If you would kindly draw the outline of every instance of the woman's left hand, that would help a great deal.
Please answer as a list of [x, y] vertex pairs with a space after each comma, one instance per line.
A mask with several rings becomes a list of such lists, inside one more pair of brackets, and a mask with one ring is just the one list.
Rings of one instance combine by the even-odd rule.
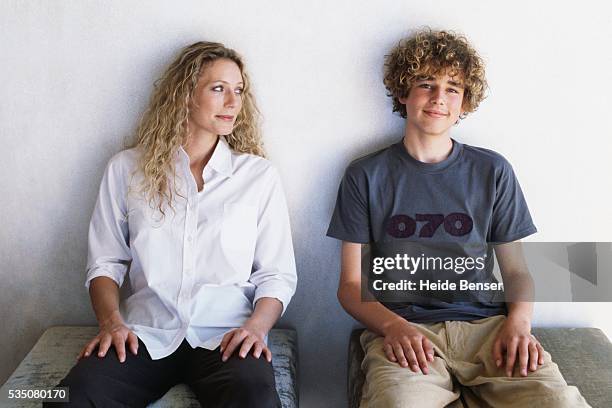
[[271, 362], [272, 358], [271, 352], [264, 342], [265, 333], [249, 327], [248, 324], [240, 328], [236, 329], [229, 332], [224, 336], [220, 345], [220, 350], [222, 354], [222, 361], [227, 361], [230, 356], [239, 348], [238, 354], [240, 358], [245, 358], [251, 350], [255, 358], [259, 358], [263, 354], [268, 362]]

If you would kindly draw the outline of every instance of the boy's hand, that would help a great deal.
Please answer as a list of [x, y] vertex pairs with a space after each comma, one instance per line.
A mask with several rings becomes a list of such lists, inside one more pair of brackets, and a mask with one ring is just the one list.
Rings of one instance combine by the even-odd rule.
[[544, 351], [538, 340], [531, 334], [531, 327], [529, 321], [508, 317], [500, 329], [493, 347], [493, 357], [497, 367], [502, 367], [505, 361], [505, 367], [506, 375], [510, 377], [513, 375], [513, 369], [516, 362], [519, 366], [519, 371], [521, 376], [527, 376], [527, 370], [534, 372], [544, 361], [543, 353]]
[[388, 359], [393, 362], [397, 362], [403, 367], [410, 367], [413, 372], [419, 372], [419, 368], [423, 374], [428, 374], [428, 366], [427, 361], [432, 362], [434, 357], [434, 352], [432, 343], [413, 326], [402, 318], [394, 321], [385, 328], [384, 333], [384, 352]]

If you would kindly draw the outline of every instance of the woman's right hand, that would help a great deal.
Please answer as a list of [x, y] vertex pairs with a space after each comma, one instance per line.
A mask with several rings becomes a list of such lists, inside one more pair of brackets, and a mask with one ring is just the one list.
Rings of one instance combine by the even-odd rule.
[[100, 333], [84, 347], [78, 355], [77, 360], [90, 356], [97, 346], [99, 346], [97, 356], [104, 357], [112, 344], [115, 348], [119, 360], [122, 364], [126, 358], [126, 343], [133, 354], [136, 355], [138, 348], [138, 338], [133, 332], [126, 327], [122, 319], [118, 314], [100, 324]]

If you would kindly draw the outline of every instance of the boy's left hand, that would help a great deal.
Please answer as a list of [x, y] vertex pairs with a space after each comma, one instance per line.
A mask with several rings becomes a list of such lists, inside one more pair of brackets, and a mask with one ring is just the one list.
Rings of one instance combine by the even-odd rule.
[[510, 377], [513, 375], [513, 369], [516, 362], [519, 366], [519, 372], [521, 376], [527, 376], [527, 370], [534, 372], [544, 361], [544, 351], [540, 343], [531, 333], [531, 327], [529, 321], [515, 319], [508, 317], [500, 329], [493, 347], [493, 357], [497, 367], [501, 367], [505, 361], [505, 367], [506, 375]]

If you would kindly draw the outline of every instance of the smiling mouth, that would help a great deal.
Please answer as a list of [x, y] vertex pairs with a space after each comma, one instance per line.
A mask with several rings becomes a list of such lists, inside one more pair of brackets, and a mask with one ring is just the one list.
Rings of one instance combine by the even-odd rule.
[[216, 117], [224, 121], [230, 122], [233, 121], [234, 117], [235, 116], [227, 115], [216, 115]]
[[424, 113], [429, 116], [431, 117], [438, 118], [446, 117], [447, 115], [447, 113], [436, 111], [434, 111], [424, 110]]

